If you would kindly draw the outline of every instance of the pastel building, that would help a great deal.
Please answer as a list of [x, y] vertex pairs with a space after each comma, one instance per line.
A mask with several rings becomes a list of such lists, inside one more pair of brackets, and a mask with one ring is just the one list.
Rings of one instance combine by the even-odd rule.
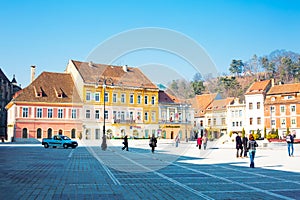
[[82, 109], [82, 103], [71, 76], [70, 74], [62, 73], [43, 72], [25, 88], [17, 92], [11, 101], [7, 104], [6, 108], [8, 113], [8, 137], [12, 138], [16, 141], [26, 141], [52, 137], [55, 134], [59, 134], [66, 135], [72, 138], [76, 138], [82, 133], [82, 123], [81, 119]]
[[76, 88], [83, 103], [83, 116], [82, 121], [83, 125], [83, 138], [90, 140], [99, 140], [102, 136], [105, 123], [105, 133], [110, 138], [115, 137], [119, 138], [126, 135], [137, 138], [147, 138], [152, 134], [157, 135], [159, 129], [158, 118], [159, 114], [158, 101], [158, 87], [154, 84], [137, 68], [125, 66], [119, 66], [100, 64], [70, 60], [65, 71], [71, 75], [75, 83]]
[[292, 84], [287, 84], [273, 85], [267, 93], [266, 96], [264, 114], [264, 122], [266, 129], [267, 133], [278, 130], [279, 137], [284, 138], [288, 131], [294, 134], [296, 134], [296, 138], [299, 138], [300, 130], [300, 83], [294, 83]]

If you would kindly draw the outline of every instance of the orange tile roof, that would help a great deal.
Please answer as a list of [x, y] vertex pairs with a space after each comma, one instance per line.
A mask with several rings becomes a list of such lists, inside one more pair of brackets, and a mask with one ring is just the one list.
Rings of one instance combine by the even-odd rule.
[[178, 98], [176, 96], [172, 95], [169, 93], [165, 91], [159, 91], [159, 103], [173, 103], [178, 104], [183, 102]]
[[[16, 94], [13, 100], [14, 102], [18, 101], [19, 102], [30, 102], [51, 103], [81, 103], [80, 97], [74, 85], [74, 83], [70, 74], [65, 73], [43, 72], [28, 86]], [[62, 97], [58, 97], [59, 94]]]
[[245, 95], [256, 94], [261, 94], [267, 91], [268, 89], [271, 85], [271, 80], [266, 80], [262, 81], [254, 82], [248, 89], [245, 94]]
[[98, 64], [86, 62], [83, 62], [71, 60], [71, 61], [77, 69], [83, 79], [85, 83], [89, 83], [94, 84], [96, 83], [100, 80], [105, 78], [108, 79], [108, 78], [112, 79], [113, 86], [114, 85], [132, 87], [146, 88], [153, 89], [158, 89], [158, 87], [154, 84], [142, 73], [140, 69], [132, 67], [127, 67], [127, 72], [124, 71], [122, 66], [107, 65], [103, 64]]
[[194, 99], [191, 100], [192, 107], [195, 109], [195, 117], [199, 117], [204, 115], [205, 113], [206, 108], [213, 102], [217, 95], [217, 93], [212, 93], [214, 94], [208, 94], [196, 95]]
[[293, 84], [289, 84], [275, 85], [272, 87], [270, 89], [267, 94], [269, 95], [276, 94], [284, 94], [295, 93], [299, 93], [300, 91], [300, 83], [295, 83]]
[[229, 97], [225, 99], [215, 100], [207, 107], [207, 110], [219, 110], [226, 109], [226, 106], [230, 104], [234, 101], [234, 98], [233, 97]]

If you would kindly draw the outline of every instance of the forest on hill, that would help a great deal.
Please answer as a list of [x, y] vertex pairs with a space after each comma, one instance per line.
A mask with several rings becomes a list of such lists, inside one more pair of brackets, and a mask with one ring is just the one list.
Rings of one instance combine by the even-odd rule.
[[276, 50], [265, 56], [260, 56], [254, 55], [249, 60], [245, 61], [237, 59], [233, 59], [228, 68], [228, 73], [221, 74], [217, 77], [202, 77], [200, 73], [195, 74], [192, 81], [181, 80], [174, 80], [167, 85], [168, 91], [179, 98], [184, 99], [192, 98], [196, 95], [199, 95], [207, 93], [219, 93], [223, 98], [230, 97], [236, 97], [244, 100], [244, 94], [252, 83], [259, 80], [274, 79], [276, 84], [277, 82], [285, 83], [294, 83], [300, 81], [300, 54], [291, 51], [281, 50]]

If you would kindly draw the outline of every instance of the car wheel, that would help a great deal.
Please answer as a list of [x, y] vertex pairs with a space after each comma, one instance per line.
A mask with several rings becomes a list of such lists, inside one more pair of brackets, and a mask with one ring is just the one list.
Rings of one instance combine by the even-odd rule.
[[63, 148], [67, 149], [68, 147], [68, 145], [67, 144], [63, 144]]
[[73, 149], [77, 148], [75, 147], [77, 146], [72, 146]]
[[44, 146], [46, 148], [50, 147], [49, 146], [48, 143], [45, 143]]

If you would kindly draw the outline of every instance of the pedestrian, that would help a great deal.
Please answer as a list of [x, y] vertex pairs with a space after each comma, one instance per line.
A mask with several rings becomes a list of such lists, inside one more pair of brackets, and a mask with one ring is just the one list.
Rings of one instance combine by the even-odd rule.
[[243, 146], [244, 150], [244, 157], [248, 158], [247, 154], [248, 152], [247, 146], [248, 140], [247, 135], [246, 137], [245, 133], [242, 139]]
[[202, 137], [198, 137], [197, 141], [197, 145], [200, 151], [201, 148], [202, 142]]
[[236, 150], [237, 148], [236, 156], [237, 158], [242, 157], [243, 153], [243, 145], [242, 140], [240, 136], [240, 135], [239, 133], [236, 137]]
[[127, 152], [128, 150], [128, 138], [126, 134], [124, 137], [123, 145], [124, 145], [122, 148], [122, 150], [126, 149]]
[[251, 134], [250, 133], [249, 138], [247, 145], [247, 148], [249, 153], [250, 161], [250, 168], [254, 168], [254, 160], [256, 151], [256, 147], [258, 147], [258, 145], [254, 138], [255, 137]]
[[152, 153], [154, 153], [155, 148], [157, 145], [157, 139], [156, 139], [154, 134], [153, 133], [151, 139], [150, 137], [149, 145], [152, 149]]
[[178, 143], [180, 143], [180, 139], [178, 134], [175, 139], [175, 146], [178, 147]]
[[294, 149], [293, 145], [294, 141], [294, 139], [293, 134], [292, 136], [290, 132], [286, 137], [286, 140], [288, 149], [288, 153], [290, 157], [293, 157]]
[[208, 139], [205, 134], [202, 138], [202, 142], [204, 150], [206, 150]]

